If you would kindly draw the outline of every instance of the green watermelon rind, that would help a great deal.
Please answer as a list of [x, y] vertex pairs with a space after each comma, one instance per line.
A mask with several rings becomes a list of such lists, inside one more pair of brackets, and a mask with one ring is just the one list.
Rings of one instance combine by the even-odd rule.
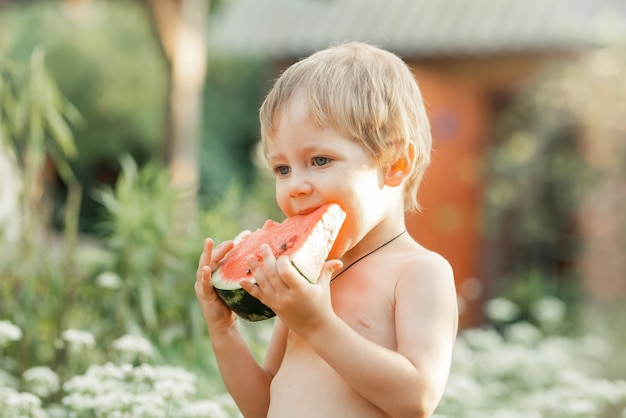
[[268, 307], [246, 291], [240, 287], [241, 288], [227, 290], [215, 288], [218, 295], [230, 309], [236, 313], [240, 317], [251, 322], [256, 322], [269, 319], [275, 316], [275, 313]]
[[[306, 241], [301, 248], [290, 256], [290, 261], [297, 271], [311, 283], [316, 283], [322, 268], [345, 219], [345, 212], [337, 205], [331, 205], [316, 224]], [[272, 310], [242, 288], [237, 281], [227, 281], [222, 279], [219, 267], [212, 275], [212, 281], [218, 295], [230, 309], [242, 318], [252, 322], [260, 321], [272, 318], [276, 315]], [[240, 279], [249, 279], [248, 276]]]

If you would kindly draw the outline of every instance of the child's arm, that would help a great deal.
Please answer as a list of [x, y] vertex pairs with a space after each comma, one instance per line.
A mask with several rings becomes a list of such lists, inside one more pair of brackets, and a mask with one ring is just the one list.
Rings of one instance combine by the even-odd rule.
[[224, 329], [210, 332], [212, 344], [222, 378], [224, 383], [243, 416], [247, 417], [267, 417], [270, 399], [270, 385], [279, 365], [284, 351], [286, 332], [282, 335], [281, 330], [287, 331], [277, 323], [267, 352], [266, 367], [261, 367], [252, 355], [241, 335], [237, 330], [235, 325], [230, 329]]
[[[245, 289], [261, 298], [279, 314], [285, 325], [305, 338], [309, 344], [355, 391], [391, 416], [398, 417], [427, 417], [433, 412], [443, 393], [449, 371], [451, 354], [457, 327], [456, 294], [451, 270], [447, 262], [438, 256], [433, 255], [407, 264], [404, 276], [397, 280], [395, 291], [395, 319], [397, 350], [393, 351], [368, 340], [355, 331], [334, 313], [330, 304], [329, 285], [330, 275], [335, 268], [328, 262], [320, 279], [321, 286], [312, 286], [290, 271], [288, 260], [279, 258], [276, 262], [276, 270], [284, 283], [277, 280], [279, 276], [268, 278], [266, 285], [261, 279], [260, 290], [246, 284]], [[280, 295], [283, 284], [293, 296], [292, 303]], [[263, 260], [266, 266], [272, 261], [269, 257]], [[272, 290], [263, 295], [263, 286]]]
[[209, 330], [211, 341], [221, 375], [225, 385], [244, 416], [249, 417], [266, 417], [269, 405], [269, 389], [271, 381], [280, 363], [284, 349], [284, 340], [287, 332], [276, 332], [268, 349], [268, 359], [272, 359], [267, 369], [260, 366], [254, 358], [237, 328], [237, 319], [234, 313], [219, 299], [211, 283], [211, 271], [216, 268], [218, 263], [233, 246], [232, 241], [224, 242], [213, 249], [213, 240], [207, 239], [200, 259], [195, 287], [196, 294], [199, 301]]

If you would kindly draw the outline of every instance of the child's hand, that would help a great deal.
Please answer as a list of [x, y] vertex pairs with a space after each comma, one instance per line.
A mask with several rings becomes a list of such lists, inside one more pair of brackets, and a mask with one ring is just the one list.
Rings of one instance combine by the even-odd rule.
[[206, 238], [202, 255], [200, 256], [196, 280], [194, 288], [204, 316], [205, 320], [210, 331], [216, 331], [222, 329], [228, 329], [236, 320], [236, 316], [220, 299], [212, 285], [211, 278], [211, 273], [217, 268], [218, 264], [233, 247], [234, 245], [233, 241], [226, 241], [213, 248], [214, 243], [212, 239]]
[[268, 245], [262, 245], [261, 250], [263, 265], [253, 256], [248, 257], [247, 261], [256, 281], [256, 285], [248, 280], [242, 280], [240, 284], [248, 292], [272, 309], [288, 328], [301, 334], [309, 332], [322, 323], [333, 314], [330, 295], [330, 280], [332, 273], [342, 266], [341, 260], [331, 260], [326, 262], [323, 267], [317, 284], [312, 284], [302, 276], [292, 264], [287, 256], [282, 256], [276, 259]]

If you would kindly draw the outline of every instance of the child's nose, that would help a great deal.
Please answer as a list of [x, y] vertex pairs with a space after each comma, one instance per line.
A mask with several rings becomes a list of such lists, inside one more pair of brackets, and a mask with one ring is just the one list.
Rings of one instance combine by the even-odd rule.
[[313, 188], [311, 183], [307, 176], [304, 173], [292, 171], [289, 180], [288, 189], [290, 196], [294, 197], [302, 195], [306, 195], [311, 193]]

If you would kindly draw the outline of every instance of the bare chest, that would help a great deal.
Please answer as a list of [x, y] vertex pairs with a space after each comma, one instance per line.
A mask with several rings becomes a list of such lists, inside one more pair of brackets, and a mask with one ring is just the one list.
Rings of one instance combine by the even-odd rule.
[[374, 275], [372, 269], [365, 264], [360, 268], [355, 268], [331, 283], [331, 291], [332, 305], [336, 314], [353, 329], [369, 340], [388, 348], [395, 349], [396, 345], [394, 312], [395, 304], [393, 280]]
[[[314, 352], [300, 336], [290, 331], [287, 342], [287, 349], [280, 368], [271, 385], [271, 404], [269, 417], [304, 417], [378, 418], [387, 417], [384, 413], [354, 392], [333, 369]], [[397, 345], [395, 331], [394, 308], [394, 285], [391, 280], [376, 280], [380, 277], [372, 275], [373, 271], [365, 265], [350, 270], [350, 274], [345, 274], [331, 284], [331, 298], [335, 313], [354, 330], [368, 340], [395, 351]]]

